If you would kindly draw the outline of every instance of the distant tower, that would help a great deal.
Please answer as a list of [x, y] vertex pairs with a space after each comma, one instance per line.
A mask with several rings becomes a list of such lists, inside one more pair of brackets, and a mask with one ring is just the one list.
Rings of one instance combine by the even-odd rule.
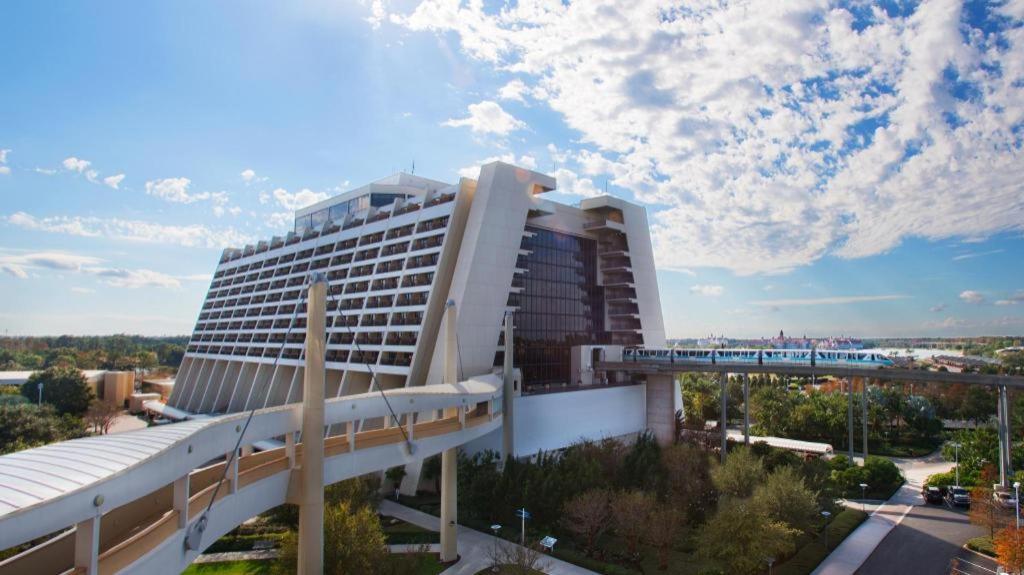
[[782, 329], [780, 329], [779, 336], [780, 339], [784, 339], [784, 334]]

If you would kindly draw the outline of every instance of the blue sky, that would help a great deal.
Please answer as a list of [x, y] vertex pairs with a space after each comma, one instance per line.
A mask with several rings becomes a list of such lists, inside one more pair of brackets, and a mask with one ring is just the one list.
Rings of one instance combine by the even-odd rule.
[[451, 182], [493, 157], [554, 173], [568, 203], [604, 190], [649, 206], [668, 334], [679, 338], [713, 333], [753, 337], [777, 332], [871, 336], [1024, 334], [1024, 161], [1024, 2], [824, 2], [696, 3], [673, 9], [646, 2], [385, 2], [4, 2], [0, 16], [0, 329], [13, 334], [108, 333], [182, 334], [190, 332], [221, 249], [286, 231], [293, 209], [416, 163], [417, 174]]

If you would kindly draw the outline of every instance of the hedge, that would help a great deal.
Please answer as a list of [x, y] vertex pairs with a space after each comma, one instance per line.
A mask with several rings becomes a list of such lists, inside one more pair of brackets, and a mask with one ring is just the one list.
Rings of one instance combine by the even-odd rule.
[[847, 509], [839, 513], [835, 517], [827, 526], [829, 548], [825, 549], [823, 537], [815, 537], [811, 542], [799, 549], [794, 556], [773, 570], [775, 575], [807, 575], [814, 571], [821, 562], [826, 558], [830, 551], [835, 548], [854, 530], [867, 518], [867, 514], [860, 510], [854, 509]]

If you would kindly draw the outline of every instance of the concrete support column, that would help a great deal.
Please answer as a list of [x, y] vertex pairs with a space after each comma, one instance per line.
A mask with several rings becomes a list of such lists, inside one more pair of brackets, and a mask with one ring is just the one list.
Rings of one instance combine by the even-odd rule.
[[1009, 415], [1007, 395], [1007, 391], [1005, 386], [999, 386], [997, 389], [997, 431], [999, 439], [999, 457], [1000, 483], [1004, 486], [1010, 486], [1012, 474], [1010, 452], [1011, 445], [1009, 427]]
[[[457, 532], [457, 448], [451, 448], [442, 452], [441, 463], [441, 504], [440, 531], [441, 546], [440, 561], [445, 562], [455, 561], [458, 557]], [[445, 314], [445, 323], [444, 384], [457, 384], [457, 314], [454, 300], [449, 300], [446, 305]], [[459, 406], [458, 411], [461, 423], [464, 410]]]
[[173, 487], [173, 508], [178, 514], [177, 528], [182, 529], [188, 525], [188, 510], [190, 479], [188, 474], [175, 480]]
[[869, 439], [868, 420], [868, 386], [869, 380], [865, 379], [861, 379], [862, 388], [861, 399], [862, 429], [863, 455], [866, 459], [869, 454], [868, 437]]
[[744, 372], [743, 377], [744, 411], [744, 445], [749, 446], [750, 442], [750, 428], [749, 405], [749, 374]]
[[675, 440], [675, 419], [673, 386], [677, 385], [672, 375], [648, 375], [646, 382], [646, 427], [653, 435], [660, 446], [668, 446], [673, 444]]
[[[230, 494], [234, 494], [237, 490], [238, 484], [238, 478], [239, 460], [240, 458], [238, 454], [229, 452], [225, 455], [226, 461], [229, 468], [227, 472], [229, 484], [228, 487]], [[244, 448], [242, 452], [244, 455]]]
[[441, 547], [440, 558], [441, 562], [448, 562], [455, 561], [458, 557], [457, 532], [457, 448], [452, 448], [442, 452], [441, 487], [441, 505], [440, 530]]
[[303, 575], [318, 575], [323, 573], [324, 467], [324, 449], [325, 326], [326, 277], [321, 273], [312, 274], [307, 307], [307, 328], [305, 346], [305, 359], [302, 424], [303, 455], [301, 470], [298, 545], [298, 574]]
[[289, 462], [289, 468], [294, 468], [296, 465], [295, 432], [289, 432], [285, 434], [285, 442], [286, 456]]
[[1003, 407], [1005, 448], [1004, 452], [1007, 477], [1007, 481], [1004, 485], [1008, 487], [1012, 486], [1014, 471], [1012, 465], [1012, 440], [1011, 417], [1011, 412], [1008, 399], [1008, 390], [1006, 386], [1000, 386], [1000, 394]]
[[849, 378], [847, 379], [848, 395], [848, 448], [849, 458], [852, 463], [854, 456], [854, 429], [853, 386], [853, 380]]
[[86, 575], [98, 575], [99, 538], [100, 526], [100, 515], [98, 514], [93, 517], [76, 524], [75, 539], [74, 564], [79, 573]]
[[727, 444], [727, 391], [728, 374], [723, 371], [720, 375], [720, 403], [721, 411], [719, 425], [721, 433], [721, 460], [723, 464], [726, 458]]
[[514, 386], [514, 374], [513, 357], [514, 353], [513, 340], [513, 316], [511, 312], [506, 312], [505, 316], [504, 335], [503, 387], [502, 402], [502, 431], [503, 447], [502, 452], [504, 461], [515, 456], [514, 433], [514, 403], [515, 399]]

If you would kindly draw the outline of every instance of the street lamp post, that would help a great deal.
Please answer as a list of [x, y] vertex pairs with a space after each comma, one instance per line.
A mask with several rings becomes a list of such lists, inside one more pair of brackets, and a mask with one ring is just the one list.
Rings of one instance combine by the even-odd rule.
[[40, 382], [38, 384], [38, 403], [41, 408], [42, 400], [44, 383]]
[[[492, 561], [496, 563], [499, 556], [499, 533], [501, 528], [501, 524], [492, 524], [490, 528], [494, 536], [494, 547]], [[496, 573], [500, 571], [501, 567], [495, 563], [491, 568], [491, 571]]]
[[825, 550], [828, 551], [828, 521], [832, 514], [828, 511], [822, 511], [821, 514], [825, 519], [824, 535], [825, 543]]
[[866, 514], [866, 489], [869, 485], [865, 483], [860, 483], [860, 486], [862, 490], [862, 509]]
[[1016, 528], [1019, 530], [1021, 526], [1019, 494], [1021, 484], [1018, 480], [1018, 482], [1014, 482], [1013, 486], [1015, 491], [1015, 510]]
[[527, 519], [531, 517], [530, 513], [524, 507], [516, 511], [516, 515], [521, 518], [521, 545], [525, 546], [525, 524]]
[[955, 450], [955, 480], [957, 487], [960, 484], [959, 479], [959, 468], [958, 455], [958, 451], [961, 446], [961, 444], [957, 442], [953, 442], [952, 444]]

